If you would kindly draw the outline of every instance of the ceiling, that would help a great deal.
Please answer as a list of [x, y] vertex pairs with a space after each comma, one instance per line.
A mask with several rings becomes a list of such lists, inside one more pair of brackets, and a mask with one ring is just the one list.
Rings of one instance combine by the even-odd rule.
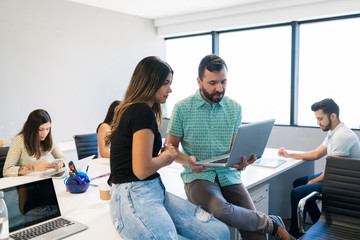
[[101, 8], [146, 18], [153, 19], [168, 17], [170, 17], [187, 14], [193, 14], [203, 12], [223, 9], [235, 7], [244, 7], [254, 5], [258, 6], [263, 4], [267, 5], [272, 3], [278, 6], [284, 5], [282, 6], [305, 4], [313, 2], [319, 2], [332, 1], [330, 0], [254, 0], [179, 0], [132, 0], [128, 1], [120, 0], [67, 0], [70, 1]]

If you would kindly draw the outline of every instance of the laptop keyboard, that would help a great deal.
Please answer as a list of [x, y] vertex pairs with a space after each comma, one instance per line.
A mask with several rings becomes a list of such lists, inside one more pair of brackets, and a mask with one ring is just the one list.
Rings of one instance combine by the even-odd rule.
[[31, 239], [41, 235], [55, 230], [64, 227], [74, 224], [74, 223], [68, 220], [61, 218], [57, 218], [57, 219], [50, 221], [40, 225], [35, 226], [13, 234], [9, 234], [12, 239], [19, 240]]

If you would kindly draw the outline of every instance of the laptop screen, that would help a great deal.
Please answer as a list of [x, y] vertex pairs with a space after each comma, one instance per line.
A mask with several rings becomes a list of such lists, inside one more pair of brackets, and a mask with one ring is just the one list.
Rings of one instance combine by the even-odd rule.
[[53, 183], [51, 178], [50, 178], [24, 184], [0, 190], [4, 192], [4, 199], [7, 206], [9, 219], [9, 230], [11, 232], [57, 217], [61, 215]]

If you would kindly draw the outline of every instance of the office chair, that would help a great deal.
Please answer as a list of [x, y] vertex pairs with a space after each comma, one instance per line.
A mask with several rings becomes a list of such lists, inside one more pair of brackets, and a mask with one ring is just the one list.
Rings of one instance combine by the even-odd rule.
[[91, 134], [74, 135], [74, 137], [75, 143], [78, 156], [79, 161], [80, 160], [89, 156], [94, 155], [96, 156], [93, 158], [97, 158], [98, 156], [98, 147], [97, 134], [95, 133]]
[[10, 147], [0, 147], [0, 178], [3, 178], [3, 169], [6, 158], [9, 148]]
[[[322, 190], [322, 211], [320, 219], [312, 226], [305, 233], [300, 239], [303, 240], [314, 240], [319, 239], [323, 240], [330, 239], [334, 240], [338, 239], [345, 240], [359, 239], [360, 233], [360, 159], [356, 159], [328, 156], [327, 160]], [[300, 231], [304, 231], [304, 219], [300, 217], [304, 213], [301, 213], [301, 209], [298, 209], [298, 221]], [[307, 199], [310, 199], [318, 196], [319, 194], [314, 192], [307, 196], [302, 204], [303, 207]], [[302, 201], [301, 199], [299, 206]]]

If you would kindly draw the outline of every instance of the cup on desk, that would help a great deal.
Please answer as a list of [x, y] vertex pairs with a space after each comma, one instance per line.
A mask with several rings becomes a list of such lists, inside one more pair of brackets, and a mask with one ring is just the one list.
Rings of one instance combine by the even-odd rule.
[[106, 183], [101, 183], [99, 186], [100, 199], [103, 200], [109, 200], [111, 199], [111, 195], [110, 191], [111, 187]]

